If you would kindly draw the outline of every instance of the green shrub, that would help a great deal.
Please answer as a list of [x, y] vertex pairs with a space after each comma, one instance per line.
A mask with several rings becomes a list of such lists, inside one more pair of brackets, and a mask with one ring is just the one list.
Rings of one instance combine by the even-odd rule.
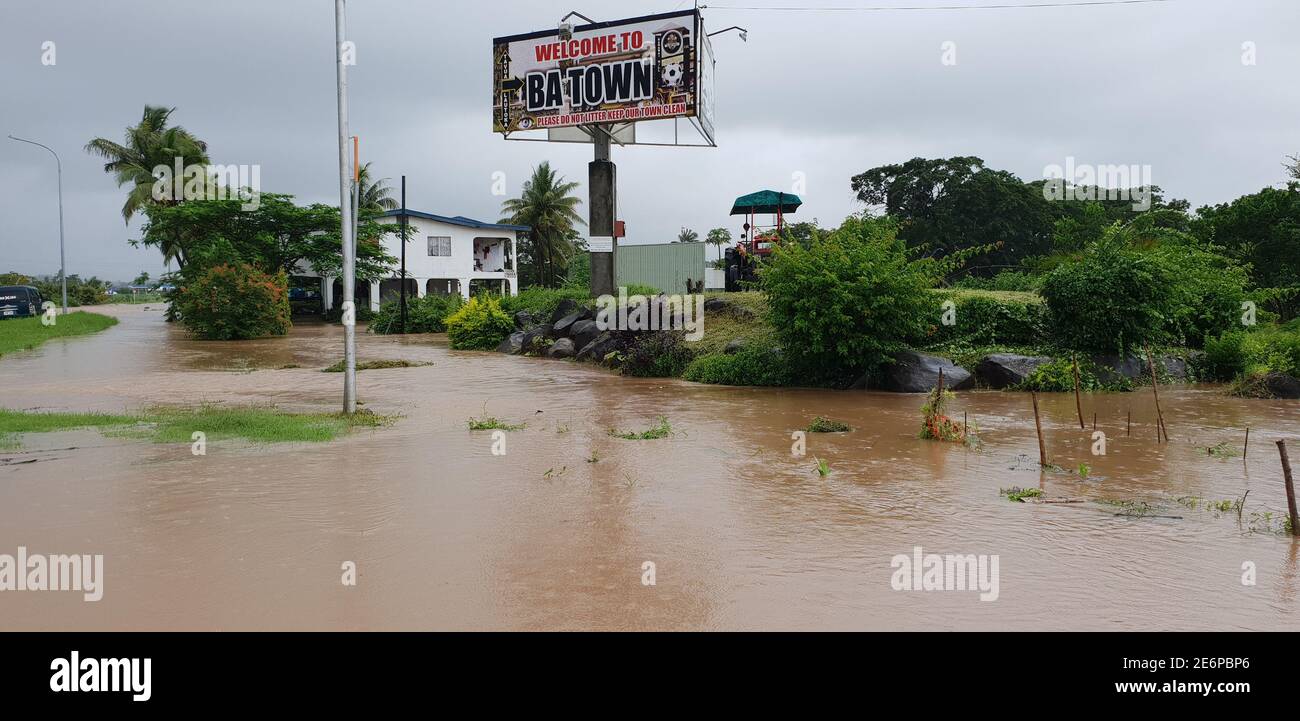
[[683, 333], [675, 331], [659, 331], [661, 332], [644, 333], [636, 337], [624, 352], [624, 358], [620, 370], [622, 375], [641, 377], [676, 377], [681, 375], [693, 359], [694, 353], [685, 342]]
[[[958, 343], [973, 346], [1028, 346], [1042, 343], [1047, 331], [1047, 310], [1039, 297], [1031, 295], [1021, 296], [946, 291], [935, 294], [934, 305], [929, 318], [940, 319], [931, 336], [931, 342], [942, 344]], [[942, 322], [945, 300], [954, 302], [954, 325], [946, 325]]]
[[511, 316], [522, 310], [528, 311], [535, 317], [548, 320], [563, 299], [570, 299], [585, 305], [590, 303], [590, 293], [586, 288], [568, 287], [555, 289], [551, 288], [533, 287], [522, 291], [516, 296], [504, 297], [500, 299], [501, 310]]
[[[1036, 368], [1017, 388], [1019, 390], [1045, 392], [1074, 392], [1074, 366], [1071, 358], [1057, 358]], [[1102, 391], [1127, 391], [1132, 389], [1132, 381], [1108, 369], [1104, 369], [1086, 358], [1079, 358], [1080, 389], [1087, 392]]]
[[[355, 317], [356, 322], [368, 322], [374, 319], [377, 314], [371, 310], [368, 303], [364, 303], [356, 306]], [[337, 300], [338, 304], [335, 308], [326, 311], [321, 315], [325, 321], [333, 323], [340, 323], [342, 316], [341, 300]]]
[[[441, 333], [447, 330], [446, 319], [463, 305], [463, 298], [459, 294], [443, 295], [429, 294], [422, 298], [407, 298], [407, 333]], [[390, 301], [383, 304], [368, 326], [370, 331], [379, 334], [392, 334], [401, 332], [400, 301]]]
[[1080, 256], [1065, 261], [1048, 274], [1041, 292], [1047, 304], [1049, 326], [1056, 341], [1066, 348], [1092, 354], [1132, 353], [1146, 343], [1161, 343], [1166, 337], [1166, 324], [1175, 295], [1173, 288], [1176, 279], [1159, 257], [1131, 247], [1121, 239], [1112, 236], [1097, 242]]
[[286, 274], [282, 271], [271, 276], [247, 264], [218, 264], [197, 272], [197, 276], [178, 289], [173, 300], [181, 321], [188, 329], [203, 339], [216, 340], [239, 340], [286, 334], [291, 326]]
[[1213, 379], [1223, 381], [1261, 376], [1273, 371], [1300, 377], [1300, 330], [1291, 330], [1286, 327], [1266, 326], [1249, 331], [1243, 330], [1229, 331], [1207, 341], [1205, 363], [1207, 374]]
[[771, 320], [781, 344], [803, 376], [819, 382], [842, 383], [882, 364], [910, 341], [922, 339], [932, 320], [933, 299], [928, 290], [934, 280], [923, 261], [911, 261], [902, 241], [896, 239], [892, 220], [852, 216], [838, 229], [809, 243], [778, 246], [760, 270], [761, 283], [769, 301]]
[[1042, 283], [1042, 278], [1034, 274], [1009, 270], [1004, 270], [991, 277], [966, 276], [957, 281], [952, 286], [956, 288], [998, 291], [1036, 291]]
[[447, 334], [451, 348], [465, 350], [492, 350], [515, 329], [513, 321], [502, 309], [498, 299], [486, 295], [473, 298], [462, 306], [446, 319]]
[[745, 347], [733, 354], [714, 353], [696, 358], [688, 365], [682, 375], [685, 380], [701, 383], [737, 386], [784, 386], [792, 384], [792, 375], [782, 355], [768, 348]]
[[1202, 347], [1208, 339], [1235, 327], [1240, 327], [1243, 302], [1246, 298], [1246, 287], [1249, 281], [1245, 270], [1227, 258], [1188, 244], [1170, 243], [1155, 249], [1154, 255], [1165, 263], [1173, 280], [1171, 304], [1165, 329], [1168, 337], [1175, 344], [1198, 348]]
[[634, 283], [626, 286], [626, 291], [628, 296], [640, 295], [649, 297], [661, 294], [661, 290], [652, 286]]

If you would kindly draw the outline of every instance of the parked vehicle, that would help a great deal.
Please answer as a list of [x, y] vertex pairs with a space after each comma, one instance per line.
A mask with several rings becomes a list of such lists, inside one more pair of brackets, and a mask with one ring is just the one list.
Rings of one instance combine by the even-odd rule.
[[40, 315], [43, 299], [36, 287], [28, 286], [0, 286], [0, 319], [35, 316]]

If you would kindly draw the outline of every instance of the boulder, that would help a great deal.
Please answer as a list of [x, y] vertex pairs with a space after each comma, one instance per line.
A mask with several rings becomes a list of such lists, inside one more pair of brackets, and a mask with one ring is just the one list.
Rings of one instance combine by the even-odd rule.
[[569, 337], [573, 340], [575, 348], [581, 349], [602, 333], [595, 320], [583, 319], [573, 323], [569, 330]]
[[989, 355], [980, 360], [974, 369], [976, 377], [986, 386], [996, 389], [1002, 389], [1017, 385], [1025, 381], [1039, 366], [1051, 362], [1052, 358], [1043, 356], [1029, 356], [999, 353]]
[[1112, 383], [1120, 377], [1132, 380], [1142, 378], [1148, 373], [1147, 364], [1144, 358], [1136, 355], [1132, 355], [1122, 358], [1117, 355], [1101, 355], [1090, 358], [1098, 367], [1098, 378], [1105, 383]]
[[499, 344], [496, 350], [499, 352], [513, 354], [518, 354], [523, 353], [525, 332], [521, 331], [517, 331], [512, 333]]
[[724, 354], [734, 354], [743, 349], [746, 345], [745, 339], [741, 338], [736, 338], [727, 343], [723, 350]]
[[1263, 377], [1263, 385], [1274, 398], [1281, 399], [1300, 399], [1300, 380], [1286, 374], [1278, 372], [1271, 372]]
[[533, 351], [548, 334], [550, 327], [549, 323], [544, 325], [536, 326], [524, 332], [522, 340], [522, 352], [527, 353]]
[[580, 349], [576, 357], [581, 361], [589, 360], [599, 363], [603, 362], [606, 355], [611, 352], [616, 351], [622, 346], [616, 335], [607, 331], [601, 333]]
[[894, 363], [883, 368], [881, 389], [896, 392], [928, 392], [936, 386], [941, 368], [944, 376], [944, 388], [954, 390], [961, 390], [973, 387], [974, 377], [966, 370], [941, 357], [908, 350], [896, 354]]
[[1181, 357], [1173, 356], [1162, 356], [1158, 360], [1169, 379], [1181, 381], [1188, 379], [1188, 362]]
[[526, 329], [536, 322], [531, 312], [524, 310], [514, 313], [514, 320], [516, 328], [522, 330]]
[[731, 304], [729, 301], [719, 297], [714, 297], [705, 299], [704, 306], [705, 311], [712, 313], [726, 310]]
[[579, 304], [574, 300], [566, 298], [560, 301], [555, 310], [551, 315], [549, 321], [553, 324], [557, 322], [562, 318], [580, 309]]
[[545, 355], [550, 358], [572, 358], [575, 354], [574, 342], [568, 338], [558, 338], [547, 350]]
[[566, 336], [570, 334], [570, 329], [573, 324], [582, 319], [580, 311], [575, 311], [566, 315], [553, 323], [552, 330], [549, 337], [557, 338]]

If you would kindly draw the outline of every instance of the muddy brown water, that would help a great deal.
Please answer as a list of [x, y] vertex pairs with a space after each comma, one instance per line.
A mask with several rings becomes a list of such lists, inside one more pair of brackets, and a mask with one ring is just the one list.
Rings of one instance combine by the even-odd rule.
[[[1090, 464], [1091, 476], [1039, 472], [1030, 398], [1018, 393], [960, 392], [952, 410], [979, 423], [982, 451], [916, 439], [921, 396], [794, 389], [744, 389], [622, 378], [583, 364], [449, 350], [442, 336], [381, 337], [359, 334], [360, 359], [403, 358], [431, 366], [360, 372], [359, 394], [367, 409], [402, 416], [393, 427], [361, 431], [333, 443], [262, 446], [210, 441], [206, 456], [192, 456], [188, 444], [154, 444], [84, 431], [24, 436], [20, 451], [0, 451], [0, 552], [104, 554], [104, 599], [90, 604], [75, 592], [0, 591], [0, 629], [1299, 629], [1297, 541], [1250, 528], [1250, 514], [1287, 509], [1274, 439], [1300, 437], [1300, 402], [1228, 399], [1209, 387], [1166, 388], [1161, 395], [1172, 443], [1156, 444], [1150, 392], [1085, 396], [1085, 411], [1109, 437], [1106, 457], [1091, 455], [1091, 429], [1079, 431], [1072, 395], [1040, 395], [1051, 461], [1063, 467]], [[333, 410], [341, 403], [341, 375], [318, 371], [341, 357], [340, 329], [303, 323], [286, 338], [237, 343], [196, 342], [163, 320], [160, 306], [103, 308], [123, 321], [103, 334], [54, 342], [0, 359], [0, 407], [116, 411], [172, 403], [274, 404], [296, 410]], [[985, 603], [972, 591], [895, 591], [890, 559], [917, 546], [927, 553], [998, 555], [999, 598]], [[1171, 518], [1119, 516], [1106, 504], [1015, 504], [998, 495], [1009, 486], [1041, 487], [1049, 497], [1146, 500]], [[850, 434], [809, 434], [806, 457], [791, 456], [791, 433], [819, 413], [853, 425]], [[486, 413], [527, 426], [506, 436], [506, 455], [494, 455], [492, 433], [467, 431], [466, 418]], [[1244, 516], [1185, 508], [1176, 498], [1229, 499], [1250, 490]], [[675, 434], [663, 440], [629, 441], [610, 437], [608, 429], [643, 430], [667, 416]], [[1224, 442], [1237, 449], [1251, 427], [1249, 459], [1209, 457], [1204, 448]], [[357, 585], [340, 583], [345, 561], [358, 565]], [[655, 585], [642, 584], [645, 562], [655, 563]], [[1246, 563], [1256, 568], [1256, 585], [1242, 584]], [[813, 457], [827, 460], [831, 475], [819, 477]]]

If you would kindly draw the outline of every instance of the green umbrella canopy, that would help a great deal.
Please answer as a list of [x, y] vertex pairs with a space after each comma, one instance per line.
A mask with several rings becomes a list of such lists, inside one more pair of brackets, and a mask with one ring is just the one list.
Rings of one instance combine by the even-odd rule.
[[765, 214], [773, 214], [779, 212], [783, 214], [794, 213], [803, 202], [797, 195], [768, 190], [762, 190], [737, 198], [729, 215], [746, 215], [750, 213]]

